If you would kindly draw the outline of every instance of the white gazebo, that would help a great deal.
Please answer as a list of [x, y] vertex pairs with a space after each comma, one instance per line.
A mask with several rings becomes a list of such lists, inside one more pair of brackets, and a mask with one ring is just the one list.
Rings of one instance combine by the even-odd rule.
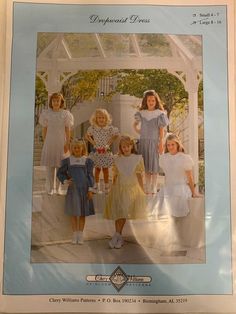
[[75, 74], [80, 70], [97, 70], [120, 69], [165, 69], [170, 73], [176, 76], [183, 84], [189, 96], [188, 127], [189, 140], [188, 141], [188, 151], [194, 160], [195, 167], [193, 172], [197, 183], [198, 181], [198, 89], [199, 83], [202, 78], [202, 43], [201, 36], [183, 35], [149, 34], [128, 34], [66, 33], [39, 33], [38, 38], [37, 67], [37, 74], [43, 81], [49, 94], [55, 91], [59, 91], [66, 80]]

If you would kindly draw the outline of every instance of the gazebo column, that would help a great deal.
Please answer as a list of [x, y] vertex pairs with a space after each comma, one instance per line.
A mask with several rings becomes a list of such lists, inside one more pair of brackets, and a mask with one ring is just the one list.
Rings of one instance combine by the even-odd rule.
[[[186, 77], [186, 89], [188, 93], [189, 99], [189, 110], [188, 117], [189, 131], [188, 152], [191, 156], [193, 158], [194, 164], [194, 181], [197, 185], [198, 184], [199, 178], [199, 163], [198, 140], [198, 85], [197, 72], [195, 71], [188, 71]], [[196, 186], [196, 190], [198, 191], [198, 186]]]
[[57, 92], [59, 92], [61, 89], [62, 85], [60, 81], [60, 73], [58, 70], [57, 63], [56, 61], [52, 61], [53, 64], [52, 65], [51, 69], [48, 73], [48, 78], [47, 87], [46, 87], [48, 91], [48, 96], [50, 97], [51, 94]]

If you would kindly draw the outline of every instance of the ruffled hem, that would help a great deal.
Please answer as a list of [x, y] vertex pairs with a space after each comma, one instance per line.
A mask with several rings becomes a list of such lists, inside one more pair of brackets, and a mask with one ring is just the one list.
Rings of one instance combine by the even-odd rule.
[[186, 199], [191, 198], [191, 191], [188, 185], [186, 184], [179, 184], [173, 185], [175, 184], [168, 186], [166, 186], [162, 187], [159, 192], [158, 195], [160, 197], [169, 197], [167, 198], [178, 197], [184, 198]]
[[170, 215], [176, 217], [183, 217], [188, 215], [189, 211], [189, 199], [185, 199], [180, 197], [174, 197], [174, 196], [170, 198], [160, 198], [157, 203], [156, 207], [158, 216], [166, 215]]
[[94, 167], [111, 167], [113, 165], [114, 161], [114, 157], [111, 153], [101, 154], [95, 153], [91, 153], [90, 152], [89, 157], [94, 163]]
[[121, 218], [132, 219], [144, 219], [148, 216], [146, 208], [147, 204], [146, 201], [146, 197], [144, 193], [138, 185], [134, 186], [121, 186], [117, 184], [113, 188], [109, 194], [107, 199], [105, 208], [104, 213], [104, 218], [116, 220]]
[[191, 197], [191, 191], [188, 185], [184, 184], [182, 185], [174, 185], [166, 187], [163, 187], [159, 192], [157, 196], [158, 198], [156, 206], [158, 216], [159, 215], [170, 215], [176, 217], [183, 217], [188, 215], [189, 211], [189, 200]]

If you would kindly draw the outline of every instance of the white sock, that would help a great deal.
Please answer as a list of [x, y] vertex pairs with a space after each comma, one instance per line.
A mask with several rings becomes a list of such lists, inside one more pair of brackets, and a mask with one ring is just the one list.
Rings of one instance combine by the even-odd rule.
[[75, 244], [77, 243], [77, 232], [75, 231], [73, 231], [72, 239], [72, 243]]
[[83, 242], [83, 231], [79, 231], [81, 230], [77, 231], [77, 240], [79, 244], [82, 244]]

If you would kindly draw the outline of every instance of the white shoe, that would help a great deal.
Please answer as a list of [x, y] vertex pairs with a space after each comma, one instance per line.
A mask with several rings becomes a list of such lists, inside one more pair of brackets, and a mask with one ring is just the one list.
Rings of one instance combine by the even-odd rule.
[[119, 249], [124, 245], [124, 241], [121, 235], [120, 235], [114, 247], [117, 249]]
[[92, 188], [92, 192], [95, 194], [98, 193], [98, 185], [96, 182]]
[[77, 244], [77, 232], [73, 232], [73, 234], [71, 242], [73, 244]]
[[113, 236], [111, 240], [110, 239], [109, 244], [110, 248], [115, 248], [115, 244], [116, 245], [120, 234], [116, 232]]
[[48, 191], [47, 192], [48, 195], [53, 195], [54, 194], [54, 190], [52, 189]]
[[155, 184], [152, 184], [151, 189], [152, 194], [156, 194], [158, 191], [156, 182]]
[[64, 195], [63, 191], [60, 187], [57, 191], [57, 195]]
[[149, 194], [151, 194], [151, 189], [150, 185], [145, 184], [144, 187], [144, 193], [148, 195]]
[[83, 232], [82, 231], [78, 231], [77, 236], [77, 243], [81, 245], [84, 243], [83, 236]]

